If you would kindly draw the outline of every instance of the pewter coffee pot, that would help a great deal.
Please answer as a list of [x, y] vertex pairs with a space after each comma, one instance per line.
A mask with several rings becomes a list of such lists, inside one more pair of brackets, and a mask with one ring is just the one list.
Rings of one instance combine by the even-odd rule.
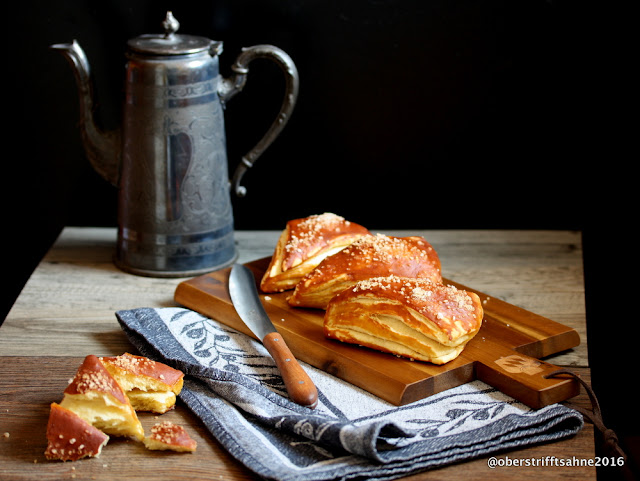
[[169, 11], [164, 22], [165, 33], [145, 35], [129, 40], [126, 55], [126, 76], [122, 126], [116, 131], [103, 132], [94, 123], [92, 87], [89, 64], [84, 52], [75, 40], [70, 44], [58, 44], [50, 46], [63, 53], [73, 66], [79, 93], [82, 139], [88, 157], [97, 172], [118, 188], [118, 237], [114, 262], [119, 268], [130, 273], [156, 277], [177, 277], [197, 275], [229, 266], [236, 258], [223, 110], [227, 102], [245, 86], [249, 62], [259, 57], [275, 61], [286, 75], [285, 95], [278, 115], [265, 135], [251, 151], [241, 159], [231, 182], [236, 195], [246, 195], [241, 180], [245, 172], [280, 133], [288, 120], [296, 102], [299, 82], [297, 70], [291, 58], [279, 48], [269, 45], [258, 45], [243, 49], [232, 66], [233, 75], [226, 80], [219, 75], [219, 56], [223, 43], [203, 37], [177, 34], [179, 24]]

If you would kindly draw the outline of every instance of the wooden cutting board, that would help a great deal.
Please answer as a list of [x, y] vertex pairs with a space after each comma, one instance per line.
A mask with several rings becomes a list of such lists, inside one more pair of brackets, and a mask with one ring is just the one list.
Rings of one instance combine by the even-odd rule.
[[[440, 366], [425, 362], [408, 360], [367, 348], [328, 339], [324, 336], [322, 327], [324, 310], [290, 307], [286, 300], [290, 293], [260, 295], [262, 302], [273, 323], [298, 359], [357, 386], [395, 405], [404, 405], [473, 380], [479, 379], [535, 409], [571, 398], [579, 393], [579, 384], [573, 377], [564, 375], [546, 379], [548, 374], [560, 368], [538, 359], [578, 346], [580, 342], [579, 334], [571, 328], [449, 280], [444, 282], [478, 294], [483, 302], [484, 314], [483, 326], [457, 359]], [[230, 267], [182, 282], [176, 287], [175, 300], [182, 305], [255, 338], [236, 313], [229, 296], [228, 283]], [[257, 285], [269, 263], [269, 257], [245, 264], [254, 272]]]

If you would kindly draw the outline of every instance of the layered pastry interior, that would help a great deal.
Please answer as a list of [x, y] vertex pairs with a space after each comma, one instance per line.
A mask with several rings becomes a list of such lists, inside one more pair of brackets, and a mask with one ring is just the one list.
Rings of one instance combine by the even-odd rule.
[[483, 311], [480, 299], [476, 294], [438, 283], [426, 278], [407, 278], [395, 276], [368, 279], [359, 282], [335, 296], [328, 304], [324, 319], [324, 332], [327, 337], [348, 343], [360, 345], [412, 359], [426, 361], [436, 364], [443, 364], [456, 358], [462, 351], [467, 342], [474, 337], [482, 325]]
[[332, 213], [326, 213], [289, 221], [280, 236], [270, 263], [260, 283], [261, 290], [266, 293], [282, 292], [294, 288], [301, 278], [316, 267], [323, 259], [343, 249], [361, 237], [372, 235], [365, 227], [347, 220], [342, 217]]
[[161, 414], [167, 412], [175, 406], [176, 396], [180, 394], [183, 384], [184, 373], [162, 363], [143, 357], [126, 353], [120, 356], [101, 357], [100, 361], [123, 389], [135, 411], [147, 411]]

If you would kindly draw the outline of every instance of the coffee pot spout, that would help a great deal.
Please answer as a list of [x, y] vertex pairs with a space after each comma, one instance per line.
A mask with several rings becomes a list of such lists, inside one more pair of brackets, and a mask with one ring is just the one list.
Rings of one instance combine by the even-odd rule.
[[80, 123], [82, 139], [86, 154], [92, 166], [102, 177], [113, 185], [117, 187], [120, 167], [121, 134], [119, 130], [107, 131], [101, 130], [96, 124], [95, 120], [93, 88], [89, 63], [83, 50], [74, 39], [72, 43], [54, 44], [50, 48], [60, 52], [69, 62], [72, 66], [77, 85], [80, 105]]

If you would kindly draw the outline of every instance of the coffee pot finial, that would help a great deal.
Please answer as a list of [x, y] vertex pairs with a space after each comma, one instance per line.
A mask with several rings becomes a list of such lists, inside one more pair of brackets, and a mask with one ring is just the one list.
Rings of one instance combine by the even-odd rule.
[[179, 22], [176, 19], [173, 15], [171, 10], [167, 12], [165, 19], [162, 23], [162, 25], [165, 31], [165, 38], [171, 37], [178, 30], [180, 26]]

